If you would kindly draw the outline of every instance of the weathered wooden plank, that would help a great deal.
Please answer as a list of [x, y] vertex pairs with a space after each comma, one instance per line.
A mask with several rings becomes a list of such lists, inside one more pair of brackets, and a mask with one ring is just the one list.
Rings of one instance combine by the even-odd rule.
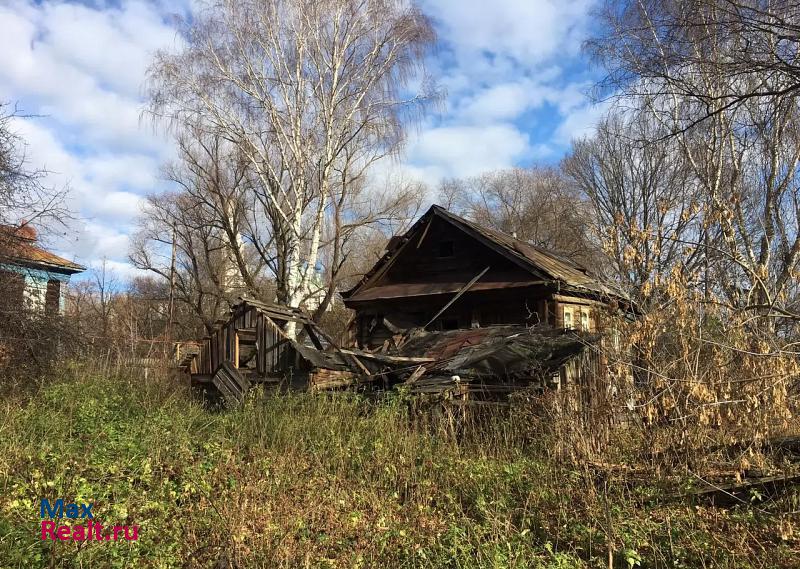
[[738, 504], [751, 504], [755, 499], [754, 490], [764, 497], [772, 496], [789, 488], [800, 484], [800, 474], [793, 475], [775, 476], [758, 478], [737, 483], [714, 485], [706, 483], [706, 487], [689, 493], [687, 497], [698, 499], [720, 506], [730, 506]]
[[415, 369], [413, 373], [409, 376], [405, 383], [408, 384], [412, 384], [416, 382], [426, 371], [426, 367], [421, 365]]
[[265, 345], [265, 332], [262, 319], [259, 316], [256, 321], [256, 340], [258, 348], [258, 352], [256, 360], [256, 368], [259, 375], [266, 375], [266, 356], [263, 349]]
[[212, 379], [214, 386], [222, 393], [229, 405], [237, 405], [242, 403], [246, 397], [249, 390], [249, 380], [242, 376], [238, 369], [234, 367], [231, 362], [227, 361], [222, 363], [216, 371]]
[[341, 348], [339, 351], [344, 354], [349, 355], [353, 355], [365, 359], [372, 359], [378, 361], [383, 361], [391, 363], [400, 363], [417, 364], [432, 363], [437, 361], [437, 358], [427, 357], [415, 357], [393, 356], [388, 355], [357, 351]]

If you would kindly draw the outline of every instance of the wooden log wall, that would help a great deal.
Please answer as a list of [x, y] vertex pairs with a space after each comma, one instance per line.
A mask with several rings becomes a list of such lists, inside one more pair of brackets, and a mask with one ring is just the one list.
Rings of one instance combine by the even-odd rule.
[[241, 342], [255, 339], [257, 347], [256, 370], [259, 376], [280, 375], [286, 371], [288, 366], [294, 366], [297, 358], [295, 350], [283, 332], [282, 327], [287, 322], [275, 314], [269, 316], [256, 307], [247, 305], [236, 310], [229, 321], [224, 323], [201, 341], [200, 353], [197, 359], [197, 374], [213, 375], [222, 363], [229, 362], [238, 369]]

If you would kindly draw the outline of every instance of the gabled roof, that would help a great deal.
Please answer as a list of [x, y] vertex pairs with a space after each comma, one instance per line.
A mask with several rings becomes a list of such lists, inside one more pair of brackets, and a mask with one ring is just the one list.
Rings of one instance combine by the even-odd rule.
[[345, 299], [360, 300], [368, 300], [370, 296], [369, 291], [363, 289], [387, 270], [406, 244], [411, 241], [414, 235], [425, 228], [434, 216], [449, 223], [532, 274], [532, 280], [528, 283], [551, 284], [558, 285], [562, 288], [596, 297], [609, 298], [625, 298], [621, 293], [602, 283], [585, 267], [556, 253], [531, 244], [499, 231], [481, 226], [452, 213], [438, 205], [434, 205], [401, 237], [393, 237], [386, 253], [356, 286], [341, 294]]
[[8, 264], [38, 268], [69, 274], [78, 273], [84, 271], [85, 267], [63, 258], [40, 247], [36, 243], [35, 232], [21, 231], [21, 228], [9, 226], [0, 226], [0, 261]]

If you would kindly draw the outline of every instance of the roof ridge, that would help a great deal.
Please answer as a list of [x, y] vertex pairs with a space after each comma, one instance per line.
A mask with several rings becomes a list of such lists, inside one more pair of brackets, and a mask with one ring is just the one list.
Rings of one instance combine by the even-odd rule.
[[[547, 255], [556, 260], [569, 265], [573, 268], [591, 276], [588, 268], [573, 260], [551, 249], [526, 241], [506, 232], [496, 228], [487, 226], [465, 218], [446, 209], [434, 203], [432, 207], [452, 218], [490, 237], [499, 236], [500, 238], [509, 240], [535, 249], [542, 254]], [[498, 243], [501, 245], [507, 247], [506, 243]]]

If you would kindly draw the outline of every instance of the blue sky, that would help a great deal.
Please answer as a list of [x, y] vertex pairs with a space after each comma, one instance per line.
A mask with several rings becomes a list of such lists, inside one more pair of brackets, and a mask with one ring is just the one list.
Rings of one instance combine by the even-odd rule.
[[[27, 139], [30, 165], [50, 169], [49, 184], [71, 187], [68, 206], [77, 214], [69, 229], [50, 236], [49, 243], [54, 250], [85, 265], [95, 265], [104, 257], [121, 278], [135, 273], [126, 261], [129, 238], [144, 195], [168, 188], [160, 178], [160, 165], [173, 155], [169, 140], [140, 119], [142, 83], [152, 52], [178, 42], [171, 24], [175, 10], [186, 10], [188, 5], [173, 1], [124, 0], [84, 2], [0, 0], [0, 100], [17, 103], [26, 113], [39, 116], [16, 120], [15, 129]], [[603, 110], [590, 104], [586, 94], [597, 76], [579, 50], [591, 26], [593, 0], [419, 0], [420, 7], [433, 18], [441, 42], [428, 63], [429, 71], [448, 94], [443, 106], [428, 114], [412, 133], [403, 156], [386, 168], [435, 186], [442, 177], [474, 175], [495, 168], [556, 162], [566, 151], [572, 138], [589, 132]]]

